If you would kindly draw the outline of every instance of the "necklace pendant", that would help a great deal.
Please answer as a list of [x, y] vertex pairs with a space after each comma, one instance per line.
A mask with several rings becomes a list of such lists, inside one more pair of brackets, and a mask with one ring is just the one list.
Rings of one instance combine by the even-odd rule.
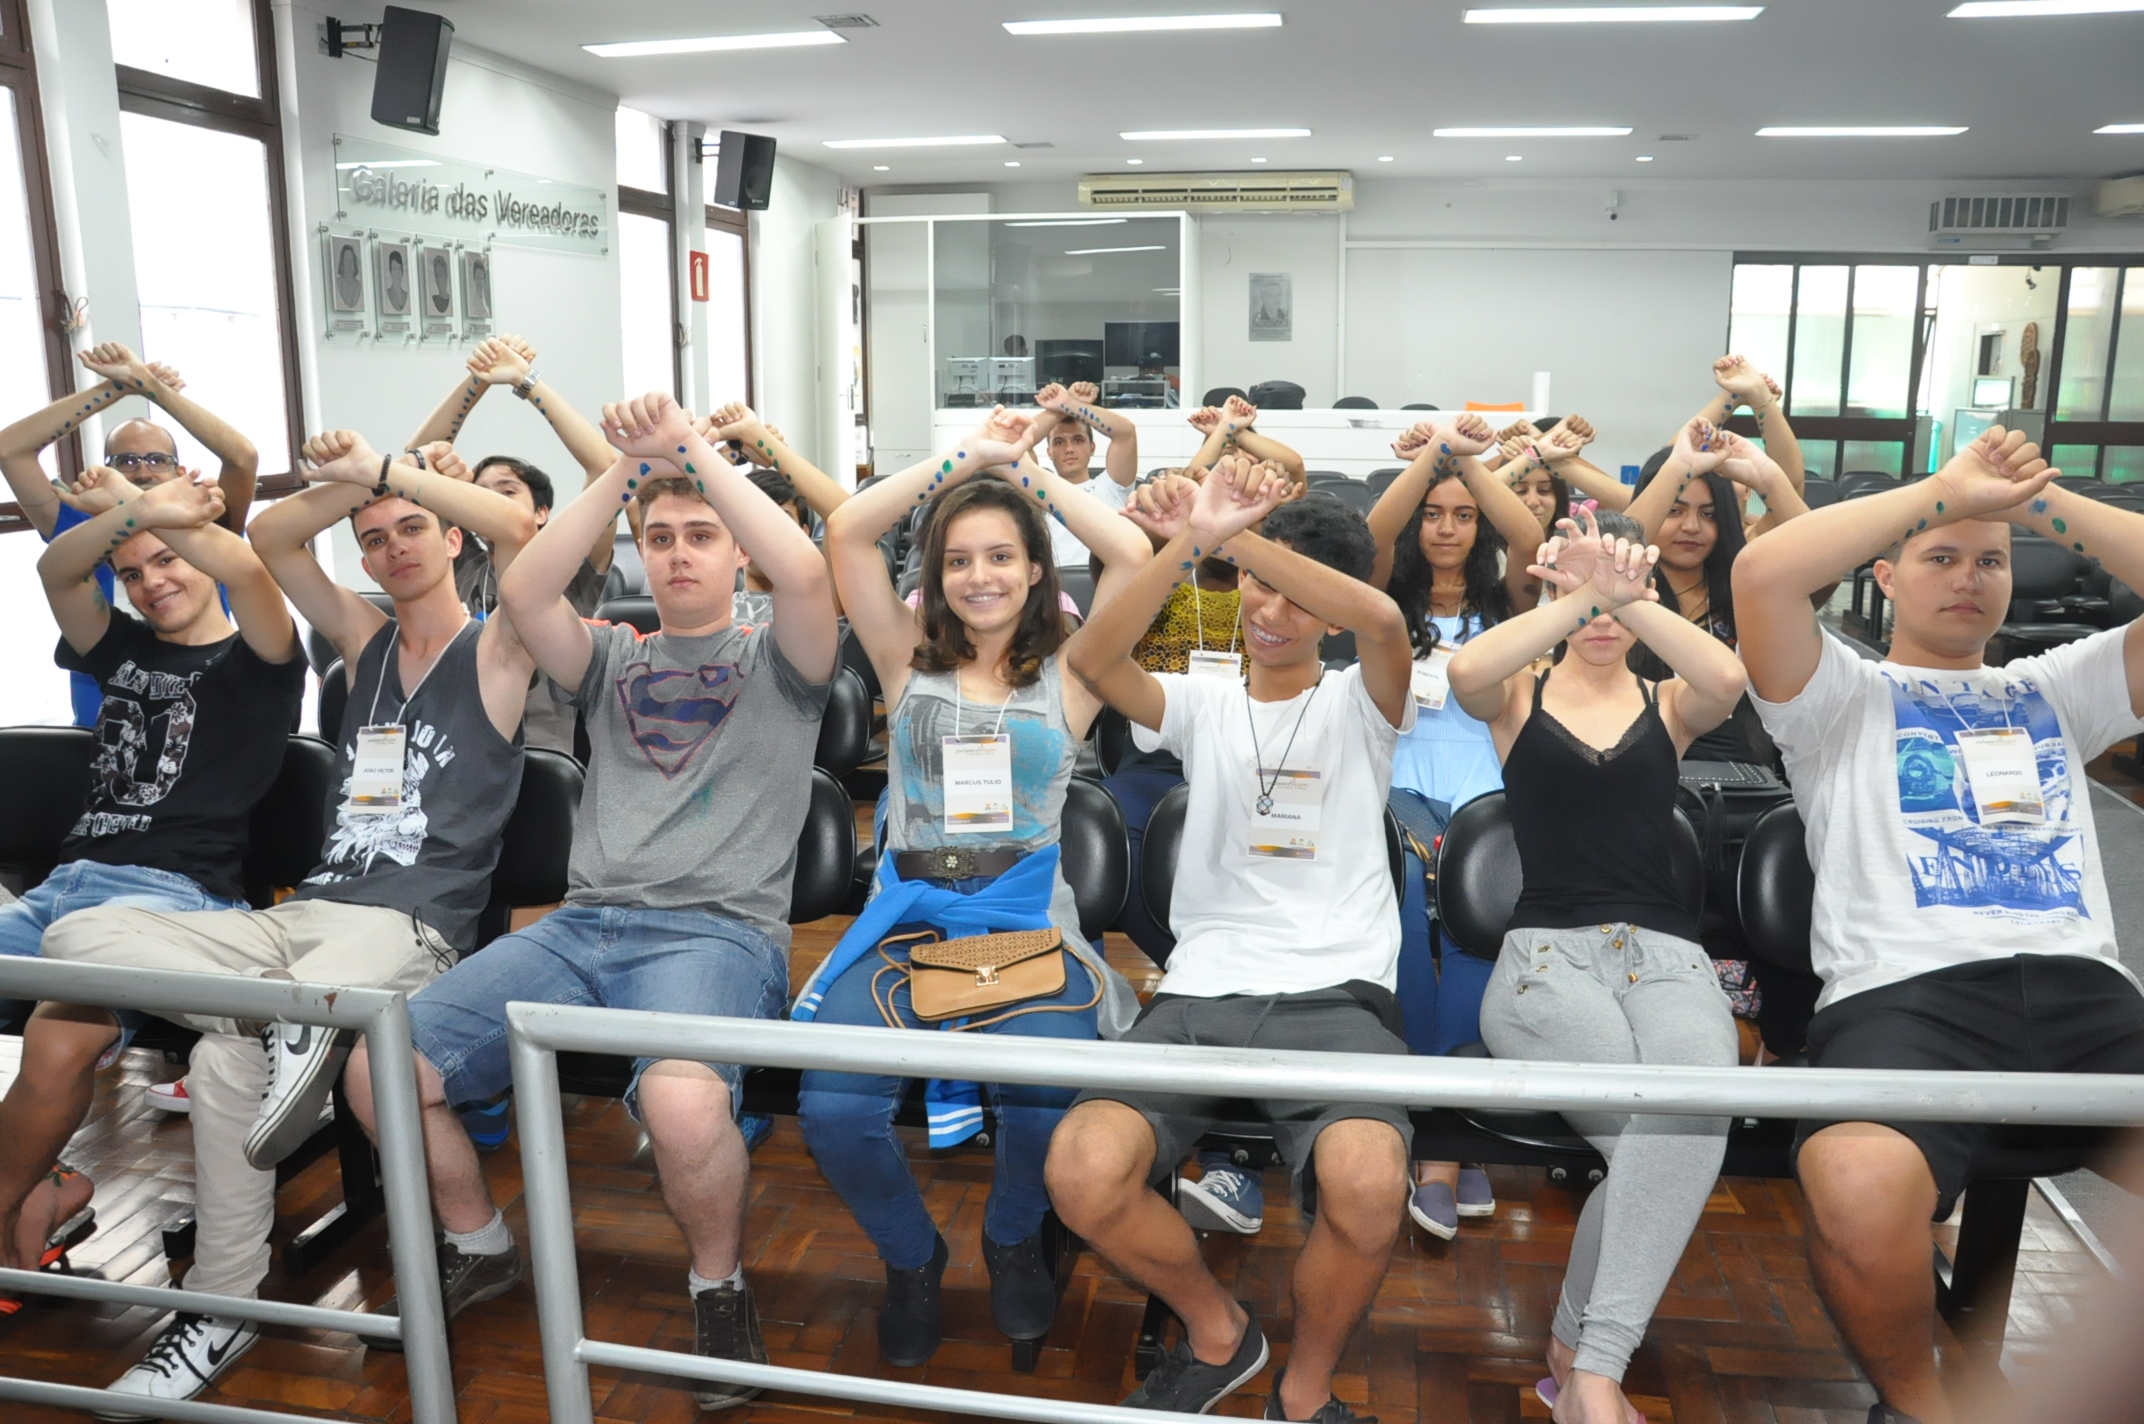
[[1255, 805], [1258, 814], [1262, 816], [1271, 814], [1274, 804], [1274, 798], [1270, 795], [1260, 795], [1257, 799]]

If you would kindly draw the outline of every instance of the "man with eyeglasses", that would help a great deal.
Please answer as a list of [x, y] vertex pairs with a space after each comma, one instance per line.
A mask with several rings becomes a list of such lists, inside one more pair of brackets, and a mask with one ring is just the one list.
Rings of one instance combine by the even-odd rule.
[[[140, 360], [122, 343], [106, 342], [77, 355], [84, 366], [104, 380], [88, 390], [69, 394], [0, 430], [0, 469], [24, 516], [47, 542], [112, 506], [112, 497], [94, 486], [78, 489], [53, 482], [39, 461], [41, 452], [128, 396], [139, 396], [164, 410], [222, 462], [217, 481], [225, 505], [219, 524], [241, 534], [255, 489], [258, 456], [255, 446], [232, 425], [182, 394], [185, 382], [170, 366]], [[106, 437], [103, 462], [143, 489], [192, 473], [182, 465], [173, 433], [148, 419], [135, 417], [113, 428]], [[95, 726], [103, 694], [96, 679], [75, 671], [69, 678], [75, 725]], [[117, 602], [110, 567], [101, 567], [96, 576], [108, 604]]]

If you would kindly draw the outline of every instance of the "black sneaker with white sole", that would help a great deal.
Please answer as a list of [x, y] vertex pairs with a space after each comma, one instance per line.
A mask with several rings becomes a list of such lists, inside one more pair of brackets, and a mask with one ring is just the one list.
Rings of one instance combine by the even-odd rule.
[[196, 1398], [223, 1371], [259, 1341], [258, 1329], [252, 1322], [194, 1314], [180, 1314], [163, 1330], [144, 1357], [110, 1387], [114, 1392], [140, 1397], [145, 1408], [139, 1413], [117, 1405], [91, 1411], [99, 1418], [109, 1420], [149, 1420], [167, 1417], [159, 1405]]
[[[1354, 1413], [1349, 1406], [1337, 1397], [1329, 1395], [1326, 1401], [1310, 1416], [1299, 1424], [1377, 1424], [1377, 1416], [1361, 1416]], [[1281, 1402], [1280, 1387], [1285, 1375], [1285, 1370], [1275, 1380], [1262, 1417], [1266, 1420], [1287, 1420], [1288, 1416]]]
[[1247, 1320], [1242, 1340], [1226, 1365], [1209, 1365], [1197, 1359], [1188, 1338], [1179, 1341], [1158, 1362], [1136, 1390], [1122, 1402], [1125, 1408], [1196, 1414], [1210, 1413], [1221, 1400], [1253, 1378], [1265, 1367], [1269, 1357], [1269, 1346], [1253, 1312], [1244, 1304]]
[[[523, 1278], [524, 1262], [518, 1247], [510, 1246], [505, 1253], [487, 1254], [463, 1252], [450, 1242], [438, 1242], [438, 1264], [445, 1318], [450, 1321], [469, 1307], [504, 1294]], [[400, 1352], [403, 1348], [402, 1340], [391, 1338], [367, 1338], [368, 1348]], [[399, 1315], [398, 1297], [387, 1301], [376, 1313], [389, 1316]]]
[[[768, 1363], [755, 1302], [748, 1282], [734, 1286], [723, 1284], [698, 1292], [694, 1297], [696, 1324], [695, 1353], [704, 1357], [762, 1364]], [[701, 1380], [694, 1388], [695, 1401], [702, 1411], [721, 1410], [748, 1402], [762, 1393], [759, 1387]]]
[[316, 1128], [337, 1076], [355, 1041], [354, 1033], [305, 1024], [278, 1023], [269, 1026], [262, 1038], [270, 1059], [270, 1078], [258, 1118], [243, 1143], [247, 1161], [258, 1170], [271, 1168], [302, 1146]]

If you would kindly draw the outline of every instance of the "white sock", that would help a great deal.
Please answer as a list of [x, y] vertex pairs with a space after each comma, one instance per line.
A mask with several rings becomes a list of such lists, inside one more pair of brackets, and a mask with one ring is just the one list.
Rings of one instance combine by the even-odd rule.
[[461, 1233], [450, 1231], [444, 1233], [446, 1240], [464, 1254], [490, 1256], [504, 1254], [514, 1248], [514, 1241], [501, 1211], [496, 1211], [491, 1221], [475, 1232]]
[[688, 1290], [695, 1298], [700, 1292], [725, 1286], [741, 1288], [746, 1284], [741, 1262], [729, 1276], [719, 1279], [711, 1279], [703, 1277], [692, 1268], [688, 1267]]

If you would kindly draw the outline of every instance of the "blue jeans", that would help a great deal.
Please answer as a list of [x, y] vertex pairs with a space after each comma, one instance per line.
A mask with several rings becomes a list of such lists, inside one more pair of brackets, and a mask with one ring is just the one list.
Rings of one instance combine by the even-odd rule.
[[1147, 912], [1143, 895], [1142, 855], [1146, 828], [1159, 801], [1185, 780], [1179, 761], [1163, 753], [1144, 753], [1128, 748], [1116, 772], [1102, 782], [1119, 804], [1125, 820], [1130, 855], [1126, 902], [1117, 925], [1156, 965], [1164, 965], [1174, 942], [1168, 926], [1156, 922]]
[[[80, 910], [102, 907], [130, 907], [166, 912], [190, 912], [249, 908], [244, 902], [216, 896], [185, 875], [147, 867], [107, 864], [85, 859], [59, 865], [43, 882], [0, 910], [0, 955], [38, 957], [43, 934], [56, 920]], [[34, 1003], [0, 998], [0, 1025], [27, 1018]], [[148, 1016], [133, 1010], [115, 1010], [123, 1031], [119, 1047], [124, 1047]]]
[[[1443, 940], [1427, 902], [1424, 862], [1410, 848], [1406, 854], [1401, 907], [1402, 944], [1397, 970], [1397, 993], [1403, 1021], [1403, 1033], [1413, 1054], [1439, 1057], [1480, 1038], [1479, 1017], [1481, 1003], [1494, 967], [1494, 960], [1475, 958]], [[1387, 803], [1406, 828], [1425, 845], [1432, 845], [1450, 820], [1450, 808], [1403, 788], [1394, 788]]]
[[[787, 956], [763, 931], [708, 911], [635, 909], [568, 904], [517, 932], [499, 938], [422, 989], [409, 1003], [414, 1048], [442, 1075], [449, 1104], [482, 1103], [511, 1085], [504, 1007], [509, 1000], [745, 1018], [780, 1018], [787, 999]], [[740, 1100], [743, 1069], [737, 1064], [709, 1063], [730, 1091], [733, 1115]], [[625, 1105], [638, 1118], [637, 1084], [655, 1057], [636, 1057]]]
[[[803, 1135], [822, 1173], [836, 1189], [887, 1265], [911, 1270], [929, 1262], [938, 1233], [891, 1124], [909, 1081], [899, 1077], [807, 1070], [801, 1078], [800, 1117]], [[1002, 1246], [1016, 1244], [1037, 1232], [1050, 1205], [1042, 1174], [1050, 1138], [1077, 1090], [1033, 1085], [989, 1085], [987, 1089], [996, 1117], [995, 1171], [982, 1225], [988, 1237]], [[873, 952], [860, 959], [826, 988], [817, 1016], [820, 1023], [880, 1027], [886, 1024], [871, 994], [871, 978], [884, 962]], [[1096, 1009], [1026, 1014], [978, 1031], [1088, 1041], [1096, 1036]], [[1064, 993], [1037, 1004], [1081, 1004], [1094, 995], [1092, 975], [1066, 951], [1067, 981]], [[893, 994], [894, 1009], [909, 1030], [928, 1027], [913, 1015], [905, 988]], [[905, 961], [905, 951], [891, 946], [888, 951]]]

